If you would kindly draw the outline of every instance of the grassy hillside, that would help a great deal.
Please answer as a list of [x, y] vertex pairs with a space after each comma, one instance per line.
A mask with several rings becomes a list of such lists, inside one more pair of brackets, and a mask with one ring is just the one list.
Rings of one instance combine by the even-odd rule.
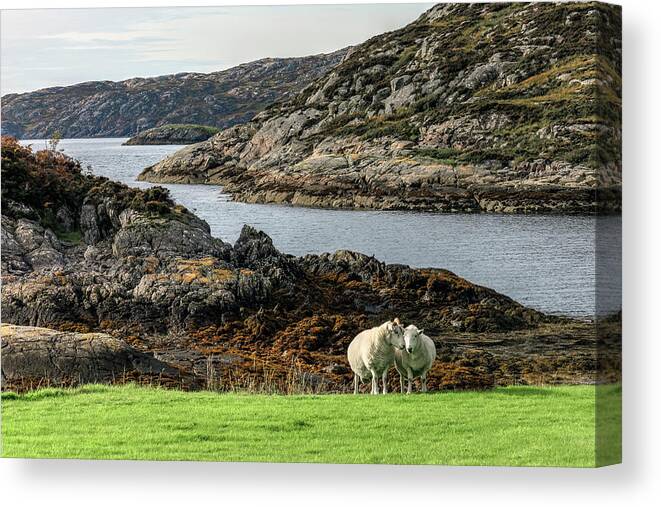
[[[274, 396], [182, 392], [130, 386], [114, 387], [92, 385], [74, 390], [46, 389], [21, 395], [3, 393], [3, 457], [22, 457], [305, 462], [444, 464], [590, 467], [595, 465], [595, 388], [591, 386], [571, 386], [547, 388], [515, 387], [479, 392], [448, 392], [425, 395], [372, 397], [366, 395]], [[606, 394], [611, 398], [619, 394], [619, 388], [608, 386]], [[619, 412], [612, 412], [613, 420], [619, 420]]]
[[[621, 122], [621, 62], [620, 53], [621, 23], [619, 6], [605, 4], [572, 2], [568, 3], [548, 3], [446, 4], [404, 28], [369, 40], [355, 49], [349, 58], [332, 71], [340, 79], [324, 90], [324, 95], [333, 97], [343, 88], [354, 89], [357, 81], [376, 90], [401, 88], [402, 84], [419, 82], [410, 97], [385, 110], [359, 111], [335, 117], [317, 136], [356, 134], [364, 140], [392, 136], [419, 143], [421, 147], [413, 156], [439, 160], [451, 165], [478, 164], [487, 161], [517, 164], [524, 161], [543, 159], [582, 164], [598, 169], [611, 162], [620, 163], [619, 129]], [[295, 99], [306, 104], [315, 89], [309, 87]], [[382, 73], [370, 73], [375, 65], [385, 66]], [[424, 84], [438, 79], [434, 86], [425, 88]]]

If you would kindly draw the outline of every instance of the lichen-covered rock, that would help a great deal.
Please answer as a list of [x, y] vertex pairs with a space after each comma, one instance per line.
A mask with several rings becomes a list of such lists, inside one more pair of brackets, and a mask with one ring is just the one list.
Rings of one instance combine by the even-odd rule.
[[227, 252], [228, 246], [220, 240], [211, 236], [208, 224], [195, 216], [186, 214], [175, 214], [165, 217], [157, 217], [129, 210], [125, 210], [120, 217], [121, 226], [115, 233], [112, 244], [113, 254], [118, 257], [154, 255], [161, 256], [180, 255], [184, 256], [205, 255], [213, 255], [223, 258]]
[[43, 228], [39, 223], [26, 219], [19, 219], [15, 221], [3, 215], [2, 224], [2, 266], [3, 272], [20, 273], [35, 269], [63, 266], [65, 262], [62, 245], [52, 230]]
[[[168, 159], [171, 166], [168, 171], [172, 176], [164, 176], [161, 183], [184, 183], [188, 184], [197, 183], [207, 183], [206, 171], [207, 171], [217, 166], [219, 162], [216, 155], [212, 150], [208, 149], [208, 141], [205, 141], [187, 146], [178, 151], [178, 157], [173, 159]], [[148, 167], [136, 178], [141, 181], [145, 181], [149, 179], [150, 169]]]

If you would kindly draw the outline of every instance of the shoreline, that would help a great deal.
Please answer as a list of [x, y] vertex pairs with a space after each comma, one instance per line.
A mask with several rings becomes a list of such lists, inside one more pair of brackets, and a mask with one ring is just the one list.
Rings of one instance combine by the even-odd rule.
[[[247, 183], [238, 185], [229, 178], [198, 178], [162, 175], [155, 178], [150, 166], [136, 176], [135, 181], [151, 183], [155, 185], [167, 184], [180, 185], [204, 185], [221, 188], [222, 194], [230, 197], [233, 201], [247, 204], [266, 205], [275, 205], [313, 209], [359, 211], [403, 212], [432, 214], [501, 215], [514, 216], [518, 215], [533, 216], [581, 216], [592, 217], [621, 215], [621, 189], [577, 189], [562, 187], [551, 187], [544, 189], [518, 189], [501, 191], [503, 204], [508, 199], [516, 199], [523, 193], [535, 194], [541, 192], [552, 197], [557, 193], [607, 193], [614, 197], [604, 201], [584, 201], [578, 200], [568, 205], [571, 201], [560, 201], [553, 207], [543, 200], [527, 204], [514, 203], [510, 205], [500, 204], [484, 207], [478, 193], [472, 190], [452, 187], [451, 191], [465, 192], [470, 193], [475, 205], [449, 209], [443, 206], [449, 201], [440, 199], [428, 198], [423, 202], [416, 202], [417, 197], [405, 194], [400, 196], [395, 194], [374, 195], [358, 194], [351, 195], [331, 193], [321, 195], [302, 192], [298, 190], [286, 190], [260, 189], [256, 191], [243, 190]], [[377, 206], [378, 199], [382, 199], [383, 204]]]
[[[245, 204], [266, 205], [272, 205], [286, 207], [344, 211], [368, 211], [452, 215], [468, 215], [539, 216], [561, 216], [600, 217], [621, 216], [621, 188], [609, 189], [581, 189], [579, 190], [596, 192], [603, 191], [615, 193], [618, 198], [607, 201], [618, 205], [614, 208], [604, 211], [595, 211], [587, 212], [582, 210], [566, 211], [549, 208], [527, 212], [519, 210], [512, 211], [488, 210], [477, 208], [457, 210], [443, 210], [427, 208], [413, 209], [404, 206], [400, 207], [387, 208], [351, 206], [339, 206], [316, 204], [297, 203], [290, 200], [271, 200], [265, 199], [263, 194], [271, 191], [262, 189], [256, 195], [244, 198], [242, 192], [234, 192], [227, 189], [228, 183], [231, 189], [232, 182], [221, 180], [214, 181], [204, 177], [159, 175], [156, 179], [151, 175], [142, 176], [154, 166], [150, 166], [137, 173], [133, 182], [142, 182], [157, 185], [203, 185], [211, 187], [218, 187], [223, 195], [230, 197], [232, 201]], [[125, 141], [132, 138], [128, 137], [100, 137], [63, 138], [61, 142], [72, 141], [76, 142], [88, 140], [92, 141], [109, 140]], [[184, 148], [195, 145], [167, 144], [152, 144], [128, 145], [123, 142], [122, 147], [141, 146], [180, 146]], [[46, 142], [48, 139], [18, 139], [20, 144]], [[336, 193], [322, 196], [310, 195], [310, 197], [325, 199], [337, 199]], [[571, 188], [557, 187], [553, 190], [568, 191], [572, 192]], [[592, 207], [598, 207], [599, 203], [592, 203]]]

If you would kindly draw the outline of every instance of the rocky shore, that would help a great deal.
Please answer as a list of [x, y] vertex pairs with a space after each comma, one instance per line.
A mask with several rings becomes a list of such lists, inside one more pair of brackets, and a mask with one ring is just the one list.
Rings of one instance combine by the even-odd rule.
[[189, 146], [142, 172], [140, 178], [145, 181], [219, 184], [237, 200], [256, 203], [286, 203], [303, 206], [472, 212], [538, 213], [618, 213], [621, 197], [621, 9], [603, 3], [439, 4], [400, 30], [382, 34], [352, 48], [339, 65], [292, 97], [277, 102], [245, 124], [226, 129], [201, 144]]
[[[429, 382], [432, 389], [485, 388], [495, 384], [551, 382], [594, 382], [597, 374], [596, 345], [612, 339], [607, 331], [597, 337], [595, 325], [544, 315], [490, 289], [473, 284], [447, 271], [385, 264], [374, 258], [348, 251], [296, 257], [278, 252], [267, 235], [246, 225], [234, 246], [211, 236], [206, 223], [170, 200], [166, 190], [158, 187], [143, 191], [82, 173], [79, 164], [60, 153], [31, 151], [4, 137], [2, 148], [2, 313], [4, 322], [24, 327], [3, 327], [3, 388], [25, 389], [35, 385], [68, 385], [87, 380], [118, 381], [118, 367], [126, 371], [129, 379], [195, 388], [252, 389], [259, 385], [285, 392], [297, 384], [301, 389], [344, 391], [351, 380], [344, 352], [356, 332], [397, 316], [405, 323], [415, 323], [436, 340], [440, 354]], [[618, 364], [618, 354], [609, 355], [610, 364]], [[56, 357], [56, 370], [35, 365], [52, 365]]]
[[[153, 166], [146, 168], [137, 180], [164, 183], [205, 184], [219, 185], [236, 200], [249, 203], [266, 204], [286, 204], [309, 207], [449, 212], [544, 213], [569, 214], [616, 213], [621, 209], [621, 189], [616, 185], [600, 188], [580, 184], [587, 179], [584, 169], [573, 167], [569, 164], [539, 161], [537, 170], [534, 162], [516, 168], [495, 170], [486, 166], [456, 165], [412, 157], [413, 151], [411, 144], [389, 139], [390, 147], [376, 149], [354, 139], [355, 144], [363, 145], [350, 155], [315, 153], [297, 164], [263, 168], [258, 160], [248, 168], [235, 165], [219, 165], [219, 153], [225, 153], [222, 134], [205, 142], [188, 146]], [[393, 146], [399, 146], [396, 159], [388, 150]], [[247, 147], [240, 145], [234, 148], [240, 152]]]
[[175, 124], [170, 124], [145, 130], [127, 140], [123, 145], [144, 145], [193, 144], [201, 142], [206, 140], [218, 132], [218, 128], [201, 125]]

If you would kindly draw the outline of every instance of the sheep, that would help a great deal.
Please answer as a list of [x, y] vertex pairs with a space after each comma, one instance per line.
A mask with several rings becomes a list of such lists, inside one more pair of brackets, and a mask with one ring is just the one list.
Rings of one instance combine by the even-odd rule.
[[413, 325], [409, 325], [404, 332], [405, 350], [399, 350], [395, 351], [395, 365], [400, 377], [400, 392], [404, 393], [404, 376], [406, 376], [408, 383], [407, 390], [407, 394], [411, 394], [412, 390], [412, 380], [417, 377], [421, 377], [422, 392], [427, 392], [427, 373], [431, 367], [436, 357], [436, 348], [434, 343], [429, 337], [424, 334], [424, 330], [420, 329]]
[[350, 366], [354, 373], [354, 394], [358, 394], [359, 380], [366, 383], [370, 378], [372, 382], [371, 394], [379, 394], [378, 380], [381, 376], [383, 387], [383, 394], [387, 393], [386, 379], [389, 368], [394, 364], [394, 348], [403, 349], [405, 345], [403, 337], [404, 331], [398, 319], [388, 321], [377, 327], [362, 331], [353, 339], [348, 348], [347, 355]]

